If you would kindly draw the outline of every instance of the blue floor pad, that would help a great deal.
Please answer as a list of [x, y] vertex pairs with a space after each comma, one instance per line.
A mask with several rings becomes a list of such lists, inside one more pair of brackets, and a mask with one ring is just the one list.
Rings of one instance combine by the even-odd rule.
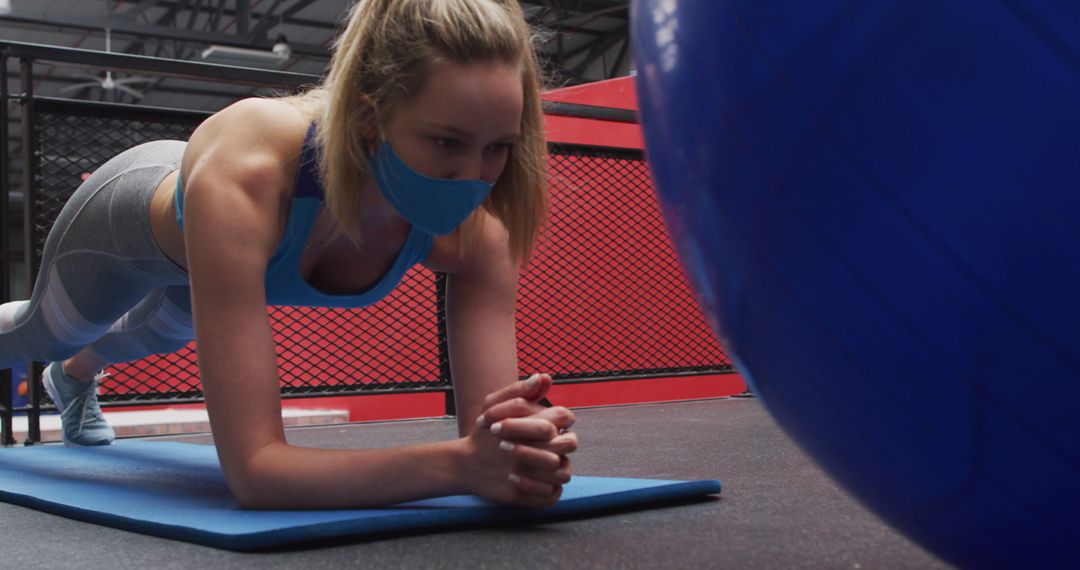
[[80, 520], [136, 532], [234, 550], [247, 551], [332, 539], [367, 537], [496, 524], [544, 522], [626, 508], [654, 506], [721, 492], [719, 480], [677, 481], [574, 476], [556, 507], [541, 509], [514, 508], [496, 505], [474, 496], [454, 496], [402, 504], [388, 508], [308, 511], [256, 511], [239, 509], [228, 490], [213, 446], [161, 441], [120, 440], [111, 446], [92, 448], [69, 448], [53, 445], [0, 449], [0, 500]]

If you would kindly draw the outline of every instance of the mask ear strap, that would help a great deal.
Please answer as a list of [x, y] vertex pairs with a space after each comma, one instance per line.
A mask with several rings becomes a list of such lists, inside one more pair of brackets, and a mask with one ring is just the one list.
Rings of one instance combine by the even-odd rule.
[[372, 146], [370, 150], [369, 158], [373, 158], [378, 152], [380, 147], [385, 146], [391, 146], [388, 139], [383, 131], [380, 130], [378, 140]]
[[[385, 135], [379, 125], [378, 118], [378, 114], [375, 103], [369, 95], [362, 93], [359, 95], [364, 114], [362, 121], [365, 123], [362, 142], [364, 146], [363, 150], [369, 159], [375, 156], [381, 143], [385, 141]], [[378, 140], [373, 142], [366, 138], [368, 135], [372, 134], [371, 131], [375, 131]]]
[[371, 159], [376, 155], [380, 147], [384, 144], [388, 144], [384, 129], [376, 127], [377, 131], [377, 137], [373, 140], [366, 139], [363, 141], [365, 148], [364, 149], [368, 158]]

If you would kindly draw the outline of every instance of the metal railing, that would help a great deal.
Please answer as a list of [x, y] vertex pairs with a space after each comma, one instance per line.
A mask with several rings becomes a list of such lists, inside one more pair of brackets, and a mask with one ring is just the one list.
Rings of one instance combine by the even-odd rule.
[[[551, 144], [549, 162], [553, 220], [521, 282], [517, 315], [520, 372], [547, 371], [560, 383], [591, 382], [733, 371], [731, 363], [711, 334], [694, 300], [669, 242], [641, 150]], [[14, 107], [21, 119], [20, 177], [24, 274], [28, 292], [35, 279], [44, 241], [53, 220], [84, 176], [118, 152], [147, 140], [186, 139], [208, 112], [45, 98], [33, 94], [33, 67], [40, 62], [151, 73], [168, 77], [271, 87], [284, 92], [318, 82], [316, 76], [0, 41], [0, 220], [10, 220], [13, 191], [9, 133]], [[443, 391], [448, 415], [453, 413], [452, 380], [448, 363], [444, 307], [445, 275], [412, 269], [391, 296], [364, 310], [275, 307], [268, 312], [274, 329], [283, 397]], [[114, 366], [98, 397], [104, 406], [190, 403], [202, 400], [193, 343], [179, 352]], [[4, 444], [12, 444], [11, 417], [24, 411], [29, 419], [28, 442], [40, 441], [39, 415], [54, 407], [40, 386], [39, 369], [30, 371], [26, 404], [15, 405], [7, 370], [0, 379], [0, 426]], [[545, 101], [546, 114], [635, 124], [633, 111]], [[13, 228], [6, 222], [0, 236], [0, 300], [11, 301]], [[8, 92], [8, 61], [19, 61], [19, 92]]]

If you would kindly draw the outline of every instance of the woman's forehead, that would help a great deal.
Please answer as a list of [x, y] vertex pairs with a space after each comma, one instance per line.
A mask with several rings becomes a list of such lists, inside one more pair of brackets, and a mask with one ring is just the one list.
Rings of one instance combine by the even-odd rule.
[[451, 127], [467, 132], [475, 130], [493, 130], [506, 131], [507, 136], [514, 135], [519, 124], [523, 106], [523, 98], [521, 76], [516, 67], [505, 64], [450, 64], [437, 66], [422, 89], [406, 106], [419, 121]]

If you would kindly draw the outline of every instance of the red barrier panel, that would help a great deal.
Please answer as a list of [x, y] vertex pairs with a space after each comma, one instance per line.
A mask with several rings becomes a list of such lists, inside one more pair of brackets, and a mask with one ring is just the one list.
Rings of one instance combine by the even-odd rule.
[[[545, 123], [552, 142], [618, 147], [624, 151], [558, 147], [549, 159], [552, 223], [522, 279], [517, 317], [520, 375], [541, 371], [572, 378], [647, 374], [656, 370], [697, 370], [730, 363], [701, 314], [671, 245], [652, 188], [647, 165], [641, 157], [642, 136], [638, 125], [549, 116]], [[435, 279], [427, 270], [412, 270], [396, 292], [371, 308], [356, 310], [271, 308], [282, 386], [293, 394], [331, 389], [374, 389], [406, 383], [436, 383], [440, 380]], [[724, 396], [744, 390], [738, 375], [718, 375], [650, 381], [640, 380], [559, 386], [555, 393], [576, 405]], [[117, 400], [153, 392], [197, 395], [200, 389], [192, 345], [179, 353], [114, 367], [118, 380], [103, 381], [103, 391]], [[636, 109], [632, 78], [624, 78], [549, 92], [545, 99], [592, 105]], [[407, 410], [409, 398], [395, 397], [392, 405], [371, 407], [348, 398], [319, 399], [317, 408], [335, 401], [349, 407], [353, 420], [416, 417]], [[411, 400], [425, 416], [442, 395], [422, 394]]]

